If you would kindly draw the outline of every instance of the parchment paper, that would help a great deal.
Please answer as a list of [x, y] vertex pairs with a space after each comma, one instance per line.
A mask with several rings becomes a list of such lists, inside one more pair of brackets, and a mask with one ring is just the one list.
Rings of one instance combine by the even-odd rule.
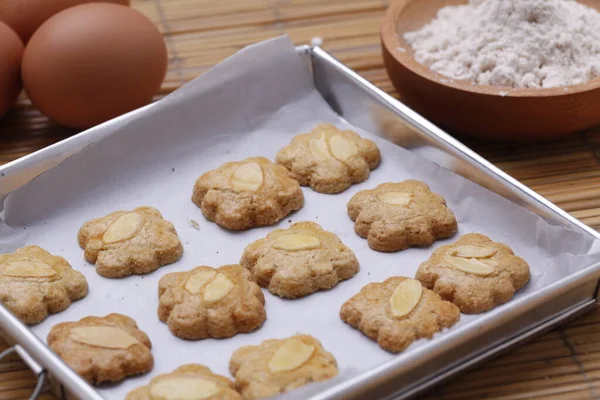
[[[380, 281], [392, 276], [413, 276], [418, 266], [437, 247], [450, 241], [441, 241], [428, 248], [415, 248], [392, 254], [379, 253], [369, 249], [365, 240], [358, 237], [346, 212], [346, 203], [354, 193], [381, 183], [412, 178], [424, 180], [436, 192], [444, 196], [459, 221], [459, 232], [451, 241], [466, 233], [480, 232], [509, 245], [531, 265], [532, 281], [517, 297], [525, 296], [582, 268], [598, 256], [592, 254], [593, 242], [589, 237], [560, 227], [550, 226], [539, 217], [488, 191], [401, 148], [371, 134], [349, 126], [332, 111], [314, 88], [307, 67], [286, 36], [255, 45], [242, 51], [121, 126], [117, 133], [91, 145], [9, 196], [6, 203], [0, 235], [0, 252], [10, 252], [21, 246], [35, 244], [64, 257], [89, 280], [90, 291], [87, 297], [31, 329], [44, 341], [52, 326], [60, 322], [77, 320], [86, 316], [119, 312], [133, 317], [152, 340], [155, 366], [151, 373], [99, 389], [106, 398], [117, 399], [157, 374], [169, 372], [185, 363], [201, 363], [228, 377], [228, 358], [237, 348], [272, 338], [283, 338], [299, 332], [314, 335], [337, 359], [341, 373], [336, 382], [395, 357], [357, 331], [344, 324], [338, 316], [341, 304], [368, 283]], [[362, 270], [353, 278], [328, 291], [319, 292], [297, 300], [283, 300], [265, 291], [268, 318], [263, 327], [254, 333], [221, 340], [184, 341], [175, 337], [157, 317], [157, 282], [165, 273], [188, 270], [199, 265], [218, 266], [238, 262], [245, 246], [271, 231], [304, 220], [316, 221], [324, 228], [334, 232], [357, 254]], [[382, 152], [382, 163], [367, 181], [337, 195], [323, 195], [304, 187], [305, 207], [274, 226], [237, 233], [226, 231], [207, 221], [190, 199], [193, 185], [198, 176], [222, 163], [260, 155], [271, 159], [294, 135], [308, 131], [319, 122], [331, 122], [342, 128], [350, 128], [377, 142]], [[101, 278], [84, 259], [75, 235], [84, 222], [117, 210], [128, 210], [143, 205], [155, 206], [175, 225], [185, 248], [183, 259], [148, 275], [116, 279]], [[478, 317], [463, 315], [458, 326], [437, 335], [433, 340], [416, 342], [405, 352], [410, 352], [420, 346], [435, 346], [437, 337], [449, 335], [467, 324], [476, 330]], [[510, 303], [491, 311], [500, 314]]]

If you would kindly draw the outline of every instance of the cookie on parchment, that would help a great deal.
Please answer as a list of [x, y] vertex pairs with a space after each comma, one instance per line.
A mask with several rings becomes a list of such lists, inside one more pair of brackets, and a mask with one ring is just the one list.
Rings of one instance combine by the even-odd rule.
[[281, 394], [310, 383], [331, 379], [338, 374], [337, 362], [332, 354], [326, 351], [317, 339], [309, 335], [296, 335], [285, 339], [277, 339], [267, 340], [256, 346], [245, 346], [234, 352], [230, 360], [229, 367], [231, 373], [235, 378], [235, 384], [238, 390], [246, 400], [260, 399]]
[[279, 151], [276, 157], [276, 162], [291, 171], [292, 177], [304, 186], [309, 186], [317, 192], [331, 194], [342, 192], [352, 185], [364, 181], [369, 177], [370, 171], [378, 166], [380, 162], [380, 152], [377, 146], [373, 141], [361, 138], [358, 134], [349, 130], [341, 130], [330, 124], [320, 124], [314, 128], [312, 132], [298, 135], [293, 138], [290, 144]]
[[78, 236], [79, 245], [84, 249], [84, 256], [88, 262], [96, 264], [96, 270], [99, 275], [109, 278], [117, 278], [124, 277], [134, 274], [146, 274], [154, 271], [162, 266], [176, 262], [182, 256], [183, 248], [173, 224], [163, 219], [161, 213], [153, 207], [140, 207], [130, 211], [118, 211], [101, 218], [94, 219], [85, 223], [79, 231]]
[[242, 396], [238, 392], [234, 390], [234, 385], [231, 380], [223, 376], [215, 374], [207, 367], [199, 364], [188, 364], [180, 367], [170, 373], [159, 375], [152, 379], [149, 384], [133, 390], [126, 396], [125, 400], [242, 400]]
[[64, 362], [85, 379], [94, 384], [120, 381], [129, 376], [145, 373], [151, 370], [154, 363], [151, 351], [151, 343], [147, 335], [140, 330], [133, 319], [121, 314], [114, 313], [103, 317], [90, 316], [75, 322], [67, 322], [58, 324], [53, 327], [48, 335], [47, 340], [49, 346]]
[[423, 286], [418, 280], [402, 277], [392, 277], [380, 283], [371, 283], [362, 288], [360, 292], [345, 302], [342, 306], [340, 312], [341, 319], [351, 326], [361, 331], [370, 338], [376, 341], [382, 348], [395, 353], [401, 352], [413, 342], [422, 338], [431, 338], [436, 333], [455, 324], [460, 319], [460, 313], [458, 308], [450, 302], [442, 300], [439, 295]]
[[202, 212], [207, 219], [231, 230], [241, 230], [274, 224], [293, 211], [301, 209], [304, 204], [304, 196], [298, 182], [290, 177], [290, 173], [283, 167], [275, 164], [263, 157], [251, 157], [239, 162], [229, 162], [222, 165], [217, 169], [209, 171], [198, 178], [193, 189], [192, 201], [201, 208]]
[[415, 277], [443, 298], [456, 304], [464, 314], [477, 314], [491, 309], [510, 300], [516, 292], [527, 284], [530, 278], [529, 266], [523, 259], [515, 255], [510, 247], [504, 244], [492, 241], [489, 237], [481, 234], [466, 234], [457, 241], [451, 244], [442, 246], [435, 250], [429, 259], [421, 264]]
[[168, 273], [159, 280], [159, 302], [158, 315], [160, 320], [166, 323], [173, 334], [181, 338], [195, 340], [210, 338], [224, 338], [233, 336], [239, 333], [247, 333], [258, 329], [266, 319], [265, 302], [264, 296], [258, 285], [251, 280], [251, 274], [247, 269], [237, 265], [226, 265], [216, 269], [206, 266], [200, 266], [186, 272]]
[[446, 205], [445, 199], [441, 196], [431, 192], [429, 188], [425, 183], [415, 180], [408, 180], [397, 183], [384, 183], [371, 190], [360, 191], [352, 197], [347, 205], [348, 214], [355, 223], [355, 231], [362, 237], [368, 239], [368, 244], [371, 249], [384, 252], [393, 252], [403, 250], [412, 246], [427, 246], [432, 244], [435, 240], [451, 236], [457, 231], [457, 222], [453, 213]]
[[239, 263], [250, 270], [255, 280], [259, 285], [268, 289], [271, 293], [282, 297], [293, 298], [307, 295], [322, 289], [329, 289], [333, 287], [340, 281], [353, 277], [359, 271], [359, 263], [352, 250], [345, 246], [335, 234], [324, 230], [317, 224], [313, 222], [300, 222], [292, 225], [287, 229], [278, 229], [271, 232], [266, 237], [247, 246]]
[[85, 297], [88, 292], [88, 284], [84, 276], [79, 271], [73, 270], [67, 260], [59, 256], [55, 256], [38, 246], [25, 246], [10, 254], [0, 254], [0, 301], [22, 321], [28, 324], [38, 323], [45, 319], [49, 314], [58, 313], [68, 308], [71, 302]]

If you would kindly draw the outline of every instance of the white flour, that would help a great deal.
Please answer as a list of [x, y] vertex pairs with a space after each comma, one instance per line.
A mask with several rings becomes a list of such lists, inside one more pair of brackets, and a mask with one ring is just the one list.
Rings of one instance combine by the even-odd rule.
[[546, 88], [583, 83], [600, 76], [600, 13], [573, 0], [470, 0], [469, 4], [461, 6], [449, 6], [439, 10], [437, 18], [417, 32], [405, 33], [404, 38], [412, 48], [417, 61], [435, 71], [454, 79], [467, 80], [478, 84], [519, 88]]

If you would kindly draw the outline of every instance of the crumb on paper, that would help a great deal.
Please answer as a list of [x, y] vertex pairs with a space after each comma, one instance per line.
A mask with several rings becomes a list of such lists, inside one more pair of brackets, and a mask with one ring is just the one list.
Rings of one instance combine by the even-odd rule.
[[200, 228], [199, 224], [196, 220], [192, 219], [189, 218], [188, 221], [189, 225], [194, 229], [199, 230]]
[[172, 170], [170, 171], [175, 172], [175, 168], [174, 167], [170, 169]]

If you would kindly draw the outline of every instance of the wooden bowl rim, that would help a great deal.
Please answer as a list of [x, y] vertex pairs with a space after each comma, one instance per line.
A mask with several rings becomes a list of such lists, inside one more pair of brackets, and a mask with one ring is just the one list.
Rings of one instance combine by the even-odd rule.
[[431, 70], [430, 68], [416, 61], [412, 50], [408, 44], [404, 53], [396, 50], [402, 44], [398, 42], [397, 19], [409, 3], [421, 0], [398, 0], [390, 4], [385, 14], [380, 33], [383, 45], [389, 54], [399, 63], [412, 72], [436, 84], [464, 92], [475, 94], [500, 97], [510, 97], [533, 98], [567, 96], [590, 91], [600, 88], [600, 77], [581, 84], [539, 89], [527, 88], [519, 88], [473, 84], [469, 81], [454, 79]]

